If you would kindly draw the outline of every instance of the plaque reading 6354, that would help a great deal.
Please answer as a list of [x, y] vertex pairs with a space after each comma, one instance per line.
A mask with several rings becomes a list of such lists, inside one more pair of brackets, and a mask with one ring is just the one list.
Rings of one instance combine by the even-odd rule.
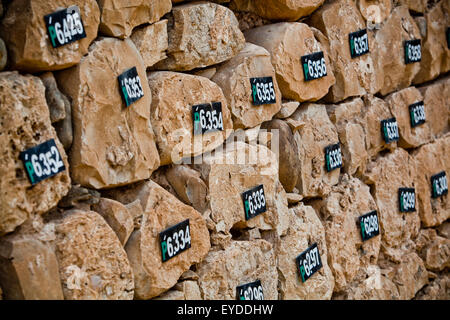
[[214, 102], [192, 106], [192, 111], [194, 126], [194, 135], [199, 135], [203, 134], [207, 132], [220, 131], [224, 131], [223, 124], [222, 106], [221, 102]]
[[245, 214], [245, 219], [248, 220], [262, 213], [266, 212], [266, 202], [263, 185], [260, 185], [247, 191], [242, 194], [244, 204]]
[[44, 18], [48, 34], [50, 38], [53, 48], [57, 48], [63, 46], [81, 39], [86, 38], [86, 34], [80, 13], [80, 9], [75, 5], [70, 7], [50, 14], [45, 16]]
[[189, 225], [189, 219], [167, 229], [159, 234], [159, 238], [160, 242], [162, 257], [162, 261], [165, 262], [170, 259], [185, 251], [191, 247], [191, 239]]
[[303, 282], [307, 281], [312, 275], [322, 268], [322, 264], [318, 248], [317, 243], [315, 243], [299, 255], [296, 259], [297, 265], [302, 281]]

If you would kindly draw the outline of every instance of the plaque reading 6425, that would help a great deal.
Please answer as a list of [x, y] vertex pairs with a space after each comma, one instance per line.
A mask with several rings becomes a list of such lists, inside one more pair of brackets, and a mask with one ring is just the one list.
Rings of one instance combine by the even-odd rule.
[[400, 212], [413, 212], [416, 210], [415, 207], [415, 189], [413, 188], [399, 188], [398, 194], [399, 200], [399, 206]]
[[340, 145], [339, 143], [332, 145], [325, 148], [325, 161], [327, 173], [332, 171], [343, 166], [342, 155]]
[[256, 187], [243, 193], [242, 196], [244, 204], [245, 214], [245, 219], [248, 220], [262, 213], [266, 212], [266, 202], [263, 184]]
[[296, 258], [297, 265], [302, 282], [306, 281], [316, 272], [322, 268], [322, 264], [318, 248], [317, 243], [315, 243]]
[[419, 39], [414, 39], [416, 40], [411, 40], [405, 41], [404, 45], [405, 53], [405, 64], [415, 63], [416, 62], [420, 62], [421, 60], [421, 40]]
[[377, 213], [377, 211], [373, 211], [371, 212], [366, 214], [360, 217], [359, 216], [359, 221], [361, 230], [362, 240], [365, 241], [370, 239], [374, 237], [379, 234], [379, 223]]
[[262, 77], [258, 78], [250, 78], [250, 82], [252, 90], [253, 105], [257, 105], [270, 104], [276, 103], [276, 96], [274, 88], [273, 79], [272, 77]]
[[213, 102], [204, 104], [196, 105], [192, 107], [193, 120], [194, 124], [194, 135], [199, 135], [203, 134], [207, 132], [219, 131], [223, 131], [223, 123], [222, 106], [221, 102]]
[[144, 94], [140, 78], [135, 67], [129, 69], [123, 73], [118, 77], [119, 84], [123, 98], [125, 102], [127, 107], [142, 98]]
[[301, 57], [301, 62], [303, 67], [304, 77], [305, 81], [309, 81], [321, 78], [327, 76], [327, 69], [325, 60], [323, 52], [317, 52], [312, 54], [306, 55]]
[[432, 194], [432, 198], [437, 198], [442, 196], [448, 194], [448, 184], [445, 170], [431, 177]]
[[395, 117], [386, 120], [382, 120], [381, 123], [381, 128], [383, 136], [384, 139], [386, 143], [390, 143], [399, 140], [399, 133], [398, 124]]
[[180, 223], [167, 229], [159, 234], [160, 243], [162, 256], [162, 261], [165, 262], [170, 259], [185, 251], [191, 247], [191, 239], [189, 225], [189, 219], [188, 219]]
[[49, 14], [44, 17], [44, 18], [48, 34], [50, 38], [53, 48], [57, 48], [63, 46], [81, 39], [86, 38], [86, 35], [79, 8], [75, 5], [68, 8]]
[[237, 293], [237, 300], [264, 300], [263, 288], [260, 280], [257, 280], [257, 281], [238, 286], [236, 287]]

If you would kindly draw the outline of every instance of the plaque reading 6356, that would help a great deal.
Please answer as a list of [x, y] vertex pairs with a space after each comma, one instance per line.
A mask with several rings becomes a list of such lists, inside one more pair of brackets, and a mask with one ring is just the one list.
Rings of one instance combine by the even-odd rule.
[[415, 207], [415, 189], [413, 188], [399, 188], [398, 194], [399, 200], [399, 206], [400, 212], [413, 212], [416, 210]]
[[243, 193], [242, 196], [244, 204], [245, 214], [245, 219], [248, 220], [262, 213], [266, 212], [266, 202], [263, 184], [256, 187]]
[[257, 281], [238, 286], [236, 287], [237, 293], [237, 300], [264, 300], [263, 288], [260, 280], [257, 280]]
[[312, 54], [306, 55], [301, 57], [301, 62], [303, 67], [304, 77], [305, 81], [309, 81], [321, 78], [327, 76], [327, 69], [325, 60], [323, 52], [317, 52]]
[[165, 262], [170, 259], [185, 251], [191, 247], [191, 239], [189, 225], [189, 219], [167, 229], [159, 234], [159, 238], [160, 242], [162, 257], [162, 261]]
[[312, 275], [322, 268], [322, 264], [318, 248], [317, 243], [315, 243], [299, 255], [296, 259], [297, 265], [302, 281], [303, 282], [307, 281]]
[[80, 9], [75, 5], [70, 7], [50, 14], [45, 16], [44, 18], [48, 34], [50, 38], [53, 48], [57, 48], [63, 46], [81, 39], [86, 38], [86, 34], [80, 13]]
[[379, 223], [377, 213], [377, 211], [373, 211], [371, 212], [366, 214], [360, 217], [359, 216], [359, 221], [361, 230], [362, 240], [365, 241], [370, 239], [374, 237], [379, 234]]
[[224, 131], [223, 124], [222, 106], [221, 102], [214, 102], [192, 106], [192, 111], [194, 126], [194, 135], [199, 135], [203, 134], [207, 132], [220, 131]]

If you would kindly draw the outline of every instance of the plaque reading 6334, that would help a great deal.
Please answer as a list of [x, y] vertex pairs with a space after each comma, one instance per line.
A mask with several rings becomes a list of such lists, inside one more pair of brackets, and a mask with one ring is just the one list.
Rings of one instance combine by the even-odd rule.
[[159, 234], [159, 238], [160, 242], [162, 257], [162, 262], [165, 262], [170, 259], [185, 251], [191, 247], [191, 240], [189, 223], [189, 219], [184, 221], [167, 229]]

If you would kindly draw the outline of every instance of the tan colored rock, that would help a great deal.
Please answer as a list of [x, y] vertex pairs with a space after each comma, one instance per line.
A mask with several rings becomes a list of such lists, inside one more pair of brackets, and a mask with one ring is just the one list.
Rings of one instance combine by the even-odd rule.
[[399, 130], [400, 138], [397, 145], [405, 149], [417, 147], [429, 142], [431, 139], [431, 135], [430, 122], [428, 116], [427, 117], [429, 107], [425, 103], [425, 114], [426, 122], [413, 128], [411, 127], [411, 118], [409, 108], [409, 106], [417, 102], [424, 101], [423, 97], [418, 89], [414, 87], [410, 87], [391, 94], [384, 99], [389, 105], [390, 110], [392, 114], [397, 120]]
[[[420, 228], [420, 208], [417, 201], [417, 196], [419, 192], [417, 182], [415, 175], [416, 171], [416, 165], [414, 159], [405, 151], [399, 148], [384, 157], [380, 157], [375, 161], [368, 164], [364, 182], [373, 188], [372, 194], [378, 206], [378, 214], [382, 238], [381, 239], [381, 251], [391, 260], [398, 263], [407, 251], [414, 247], [413, 239], [417, 236]], [[410, 188], [415, 188], [416, 200], [416, 212], [400, 212], [398, 200], [398, 189], [403, 187]]]
[[[135, 282], [135, 299], [149, 299], [159, 295], [173, 287], [183, 273], [189, 269], [191, 265], [201, 262], [208, 252], [210, 245], [209, 234], [204, 220], [199, 212], [181, 202], [168, 192], [151, 180], [145, 182], [141, 182], [129, 187], [112, 190], [107, 194], [126, 205], [139, 200], [143, 213], [141, 220], [140, 228], [134, 231], [126, 244], [125, 249], [134, 272]], [[163, 263], [160, 252], [159, 233], [185, 220], [189, 219], [191, 242], [191, 248]]]
[[99, 192], [95, 190], [81, 187], [78, 185], [72, 185], [69, 191], [66, 196], [65, 196], [58, 202], [58, 208], [71, 209], [75, 208], [83, 210], [90, 210], [92, 205], [98, 204], [101, 196]]
[[359, 98], [355, 98], [351, 100], [337, 105], [327, 105], [327, 111], [331, 121], [335, 124], [338, 133], [342, 151], [344, 164], [343, 171], [351, 175], [357, 174], [360, 176], [365, 170], [368, 159], [366, 136], [366, 129], [367, 119], [366, 112], [363, 101]]
[[310, 14], [324, 3], [324, 0], [308, 0], [304, 1], [298, 0], [268, 0], [264, 1], [254, 0], [232, 0], [230, 7], [232, 10], [239, 11], [247, 11], [255, 13], [264, 18], [272, 20], [278, 20], [295, 21]]
[[[329, 54], [332, 67], [336, 82], [331, 89], [327, 98], [330, 101], [337, 102], [353, 96], [361, 96], [367, 93], [374, 94], [380, 90], [382, 85], [382, 73], [378, 73], [376, 56], [369, 53], [353, 59], [351, 55], [349, 40], [349, 34], [366, 28], [364, 20], [355, 4], [353, 0], [329, 1], [317, 11], [314, 13], [309, 21], [312, 26], [320, 30], [329, 39]], [[373, 51], [374, 44], [368, 36], [369, 50]]]
[[[0, 169], [0, 227], [0, 235], [11, 232], [31, 216], [43, 214], [56, 206], [58, 202], [69, 190], [70, 186], [69, 167], [64, 149], [58, 139], [55, 131], [51, 125], [49, 112], [45, 97], [45, 89], [40, 79], [32, 76], [23, 76], [15, 72], [2, 72], [0, 76], [0, 98], [2, 105], [0, 109], [0, 148], [1, 152]], [[54, 138], [66, 170], [37, 184], [32, 187], [25, 170], [24, 164], [19, 158], [21, 152]]]
[[335, 144], [339, 142], [337, 130], [330, 120], [327, 114], [325, 105], [315, 104], [304, 104], [291, 117], [291, 119], [304, 123], [305, 125], [294, 132], [294, 137], [298, 147], [298, 152], [300, 157], [301, 169], [301, 173], [297, 182], [297, 187], [300, 194], [307, 198], [327, 195], [330, 191], [330, 187], [337, 184], [339, 179], [340, 169], [337, 169], [331, 172], [326, 172], [325, 161], [325, 147]]
[[[184, 157], [197, 156], [205, 152], [210, 151], [221, 145], [230, 134], [233, 126], [225, 97], [218, 85], [205, 78], [186, 74], [171, 72], [152, 72], [147, 75], [152, 94], [151, 121], [154, 128], [156, 142], [161, 160], [161, 165], [166, 165], [175, 162], [179, 162]], [[194, 129], [192, 115], [192, 106], [212, 102], [221, 102], [222, 106], [223, 125], [224, 131], [209, 132], [202, 135], [194, 135]]]
[[238, 26], [238, 22], [232, 11], [225, 7], [209, 2], [202, 1], [200, 2], [189, 3], [174, 7], [169, 18], [168, 28], [169, 44], [167, 53], [168, 58], [156, 64], [155, 69], [162, 70], [185, 71], [210, 66], [228, 60], [237, 54], [245, 46], [245, 40], [243, 35]]
[[448, 194], [438, 198], [432, 198], [432, 194], [431, 177], [445, 170], [447, 179], [447, 184], [450, 179], [450, 164], [447, 157], [450, 153], [450, 134], [444, 137], [436, 140], [432, 143], [423, 146], [413, 153], [417, 168], [421, 168], [416, 172], [417, 190], [417, 203], [420, 209], [420, 215], [422, 223], [425, 227], [437, 226], [450, 218], [450, 206]]
[[420, 64], [420, 70], [415, 77], [413, 82], [416, 84], [422, 83], [433, 79], [439, 76], [439, 74], [444, 73], [450, 70], [450, 51], [447, 46], [446, 31], [450, 17], [450, 3], [444, 0], [438, 2], [435, 6], [425, 13], [426, 24], [425, 27], [425, 34], [422, 35], [422, 60]]
[[122, 246], [114, 232], [100, 215], [91, 211], [72, 210], [65, 212], [62, 217], [54, 221], [56, 237], [55, 244], [61, 280], [65, 299], [70, 300], [132, 300], [134, 286], [132, 269]]
[[[124, 185], [137, 181], [149, 178], [151, 174], [159, 165], [159, 158], [155, 143], [155, 139], [150, 121], [151, 92], [147, 83], [144, 63], [132, 41], [128, 39], [123, 41], [111, 38], [105, 38], [91, 45], [89, 54], [75, 67], [61, 72], [56, 75], [58, 83], [63, 92], [72, 99], [72, 109], [74, 132], [74, 139], [70, 154], [71, 170], [72, 179], [83, 186], [92, 187], [98, 189]], [[136, 67], [141, 83], [144, 94], [142, 98], [126, 108], [121, 94], [117, 77], [132, 67]]]
[[433, 280], [426, 286], [416, 295], [415, 299], [420, 300], [450, 300], [450, 275], [444, 273]]
[[393, 142], [386, 144], [382, 134], [381, 125], [381, 121], [384, 120], [390, 119], [393, 117], [388, 104], [384, 100], [379, 98], [372, 95], [367, 95], [363, 98], [365, 105], [364, 113], [366, 116], [366, 144], [368, 156], [372, 158], [376, 157], [378, 153], [384, 150], [394, 150], [397, 146], [397, 142]]
[[424, 13], [427, 8], [427, 1], [425, 0], [394, 0], [394, 4], [398, 6], [399, 5], [407, 5], [409, 9], [409, 10], [413, 11], [417, 13]]
[[[260, 124], [265, 121], [269, 121], [281, 108], [281, 103], [282, 97], [276, 79], [275, 71], [271, 63], [270, 54], [263, 48], [247, 42], [245, 46], [237, 55], [220, 66], [211, 80], [220, 86], [227, 100], [230, 111], [232, 115], [233, 124], [235, 129], [252, 128]], [[276, 103], [257, 106], [253, 105], [252, 88], [249, 78], [257, 78], [259, 77], [272, 77], [273, 81], [273, 87]]]
[[148, 68], [167, 57], [166, 52], [168, 48], [167, 20], [161, 20], [159, 22], [139, 28], [134, 30], [131, 36], [131, 40], [133, 41], [140, 53], [144, 61], [145, 68]]
[[192, 72], [193, 75], [195, 75], [207, 78], [211, 80], [217, 71], [217, 68], [213, 67], [209, 67], [207, 68], [199, 69]]
[[325, 229], [325, 233], [327, 244], [329, 266], [333, 273], [335, 281], [334, 291], [338, 292], [345, 290], [348, 285], [358, 277], [364, 279], [367, 271], [370, 265], [376, 265], [381, 242], [380, 235], [363, 242], [358, 218], [367, 213], [377, 210], [377, 206], [370, 193], [370, 189], [357, 178], [351, 178], [346, 174], [339, 185], [332, 187], [332, 190], [326, 199], [314, 201], [312, 204], [319, 216]]
[[430, 228], [428, 229], [422, 229], [416, 241], [416, 249], [419, 255], [423, 260], [427, 269], [434, 271], [442, 271], [450, 267], [450, 239], [438, 236], [436, 230]]
[[243, 32], [250, 29], [271, 23], [271, 21], [263, 18], [252, 12], [238, 11], [234, 11], [235, 15], [239, 22], [239, 27], [242, 32]]
[[100, 32], [106, 35], [123, 39], [130, 36], [134, 28], [140, 25], [148, 23], [158, 22], [163, 15], [171, 11], [172, 5], [171, 0], [154, 0], [150, 1], [146, 0], [139, 0], [131, 2], [123, 0], [97, 0], [101, 11], [101, 21], [99, 29]]
[[2, 71], [6, 66], [8, 59], [8, 55], [6, 46], [3, 40], [3, 39], [0, 38], [0, 71]]
[[392, 0], [357, 0], [358, 6], [361, 13], [367, 22], [369, 27], [372, 26], [378, 26], [389, 17], [392, 9]]
[[164, 293], [160, 296], [153, 300], [202, 300], [200, 289], [196, 281], [189, 280], [187, 281], [183, 281], [176, 284], [173, 290], [170, 290]]
[[436, 229], [438, 233], [438, 235], [439, 235], [448, 239], [450, 239], [450, 221], [447, 221], [443, 223]]
[[64, 300], [63, 293], [59, 276], [58, 263], [54, 252], [51, 246], [40, 241], [35, 237], [16, 235], [12, 235], [1, 239], [0, 246], [0, 283], [4, 291], [4, 298], [12, 300]]
[[393, 9], [392, 13], [383, 25], [381, 29], [376, 33], [375, 44], [371, 50], [372, 52], [376, 52], [380, 70], [384, 70], [384, 78], [383, 85], [380, 92], [383, 95], [405, 88], [411, 85], [413, 79], [420, 69], [420, 63], [405, 64], [405, 56], [404, 41], [416, 39], [421, 39], [420, 31], [414, 20], [409, 13], [407, 6], [401, 6]]
[[119, 202], [109, 199], [101, 198], [98, 204], [92, 205], [92, 210], [100, 214], [106, 221], [116, 234], [120, 241], [122, 245], [125, 245], [129, 237], [134, 229], [134, 225], [133, 218], [125, 206]]
[[[305, 24], [301, 23], [277, 23], [252, 29], [245, 32], [245, 36], [247, 41], [263, 47], [268, 50], [271, 55], [271, 60], [276, 72], [278, 85], [284, 98], [301, 102], [304, 101], [316, 101], [326, 95], [330, 87], [335, 84], [335, 78], [330, 63], [328, 53], [324, 44], [319, 42], [312, 29]], [[319, 51], [323, 51], [327, 69], [327, 76], [314, 80], [306, 82], [304, 79], [303, 68], [301, 61], [301, 56], [311, 54]]]
[[283, 102], [280, 110], [275, 116], [275, 118], [281, 119], [285, 119], [289, 117], [300, 107], [300, 103], [293, 101]]
[[[30, 72], [57, 70], [68, 68], [80, 62], [81, 58], [88, 52], [88, 48], [90, 44], [97, 36], [97, 31], [100, 20], [100, 12], [96, 1], [92, 0], [58, 0], [49, 2], [45, 1], [20, 0], [10, 4], [2, 22], [0, 29], [0, 35], [3, 39], [8, 47], [9, 57], [12, 69]], [[44, 16], [55, 12], [63, 8], [67, 8], [72, 5], [76, 5], [80, 8], [81, 19], [83, 22], [86, 38], [82, 39], [59, 48], [53, 48], [45, 25]]]
[[[334, 278], [327, 261], [327, 248], [325, 234], [325, 229], [317, 216], [315, 210], [311, 207], [301, 204], [289, 210], [290, 214], [290, 219], [289, 228], [285, 236], [281, 237], [278, 245], [275, 245], [275, 253], [278, 258], [278, 266], [280, 299], [285, 300], [328, 300], [331, 298], [334, 286]], [[317, 243], [323, 267], [313, 275], [304, 283], [302, 283], [296, 263], [296, 257], [314, 243]]]
[[255, 240], [253, 241], [232, 241], [229, 247], [223, 250], [212, 250], [206, 257], [203, 262], [196, 266], [199, 277], [198, 282], [203, 299], [208, 300], [236, 300], [236, 287], [248, 283], [254, 282], [259, 279], [263, 288], [264, 300], [278, 300], [278, 293], [277, 289], [278, 277], [276, 266], [276, 258], [271, 244], [264, 240]]

